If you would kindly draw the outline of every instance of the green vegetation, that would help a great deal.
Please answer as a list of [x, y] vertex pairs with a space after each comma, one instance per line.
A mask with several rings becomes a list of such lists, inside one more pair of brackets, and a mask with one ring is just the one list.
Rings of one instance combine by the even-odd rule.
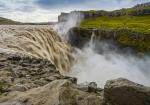
[[133, 48], [139, 52], [150, 52], [150, 35], [146, 34], [138, 33], [127, 30], [119, 30], [115, 33], [119, 36], [117, 36], [117, 40], [121, 45], [128, 46]]
[[82, 21], [80, 27], [85, 28], [102, 28], [117, 29], [125, 29], [132, 30], [138, 32], [146, 33], [150, 33], [150, 15], [146, 16], [117, 16], [119, 17], [104, 16], [90, 19], [86, 19]]
[[[120, 47], [129, 47], [135, 50], [135, 51], [144, 53], [146, 52], [150, 52], [150, 34], [146, 34], [141, 32], [138, 32], [126, 29], [111, 29], [102, 28], [94, 30], [95, 31], [95, 35], [97, 38], [99, 40], [112, 39], [117, 42]], [[93, 32], [91, 28], [83, 28], [79, 27], [75, 27], [71, 30], [73, 31], [75, 35], [78, 35], [78, 40], [81, 40], [79, 41], [84, 42], [91, 38], [92, 32]]]
[[124, 46], [128, 46], [133, 48], [140, 52], [150, 52], [150, 15], [140, 16], [132, 16], [126, 15], [124, 16], [98, 16], [100, 17], [86, 19], [81, 22], [80, 27], [81, 28], [86, 30], [87, 29], [95, 28], [100, 30], [104, 30], [108, 32], [111, 30], [111, 33], [108, 33], [116, 36], [116, 40], [122, 45]]
[[141, 4], [137, 5], [132, 8], [129, 8], [112, 11], [105, 11], [101, 10], [97, 11], [91, 10], [93, 11], [81, 11], [84, 15], [84, 19], [81, 23], [79, 29], [87, 31], [85, 34], [86, 36], [88, 32], [87, 30], [90, 30], [94, 28], [95, 28], [99, 30], [98, 35], [102, 35], [100, 36], [104, 38], [107, 36], [110, 38], [116, 39], [118, 43], [122, 46], [128, 46], [133, 48], [140, 52], [150, 52], [150, 1], [149, 3]]

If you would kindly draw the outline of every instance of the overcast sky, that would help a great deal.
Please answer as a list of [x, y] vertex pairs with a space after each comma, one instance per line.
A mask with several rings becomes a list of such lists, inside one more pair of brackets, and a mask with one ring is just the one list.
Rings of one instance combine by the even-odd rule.
[[126, 8], [131, 7], [137, 4], [148, 2], [150, 2], [150, 0], [0, 0], [0, 17], [3, 17], [11, 19], [18, 21], [25, 22], [42, 22], [53, 21], [57, 21], [57, 16], [62, 12], [69, 12], [73, 10], [92, 10], [96, 9], [101, 10], [99, 9], [108, 10], [113, 10], [122, 8]]

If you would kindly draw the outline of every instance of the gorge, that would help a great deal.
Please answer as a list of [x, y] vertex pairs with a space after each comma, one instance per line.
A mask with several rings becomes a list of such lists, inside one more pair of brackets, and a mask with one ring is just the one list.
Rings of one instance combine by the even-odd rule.
[[[150, 105], [150, 69], [150, 38], [149, 27], [150, 3], [145, 4], [141, 4], [129, 9], [123, 9], [110, 12], [102, 11], [74, 11], [68, 14], [63, 12], [59, 17], [59, 21], [57, 24], [47, 25], [34, 25], [13, 23], [14, 25], [1, 25], [0, 28], [0, 105]], [[123, 24], [123, 19], [129, 22], [129, 24]], [[137, 21], [131, 24], [130, 23], [132, 19]], [[145, 17], [143, 19], [137, 19], [141, 16]], [[101, 26], [94, 23], [99, 23], [103, 24]], [[113, 21], [115, 26], [110, 23]], [[101, 19], [105, 22], [101, 23]], [[115, 23], [117, 19], [117, 23]]]

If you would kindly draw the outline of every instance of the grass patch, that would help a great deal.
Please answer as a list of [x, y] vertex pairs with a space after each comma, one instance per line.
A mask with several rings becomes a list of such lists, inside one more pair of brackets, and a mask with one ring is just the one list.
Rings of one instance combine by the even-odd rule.
[[86, 19], [81, 22], [80, 27], [85, 28], [102, 28], [117, 29], [127, 29], [132, 30], [138, 32], [146, 33], [150, 33], [150, 15], [146, 16], [123, 16], [115, 17], [105, 16], [99, 17], [92, 19]]

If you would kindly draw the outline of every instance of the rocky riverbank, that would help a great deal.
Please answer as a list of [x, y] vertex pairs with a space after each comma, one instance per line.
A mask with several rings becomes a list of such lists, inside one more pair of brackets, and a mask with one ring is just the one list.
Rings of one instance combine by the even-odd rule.
[[64, 76], [59, 73], [56, 69], [55, 66], [48, 61], [43, 59], [32, 58], [27, 56], [28, 55], [16, 54], [8, 54], [1, 52], [0, 55], [0, 105], [56, 105], [135, 105], [149, 105], [150, 103], [150, 87], [146, 87], [135, 83], [125, 79], [119, 78], [121, 79], [112, 80], [107, 82], [104, 89], [98, 88], [96, 83], [92, 82], [85, 85], [81, 84], [77, 84], [77, 79], [75, 78]]

